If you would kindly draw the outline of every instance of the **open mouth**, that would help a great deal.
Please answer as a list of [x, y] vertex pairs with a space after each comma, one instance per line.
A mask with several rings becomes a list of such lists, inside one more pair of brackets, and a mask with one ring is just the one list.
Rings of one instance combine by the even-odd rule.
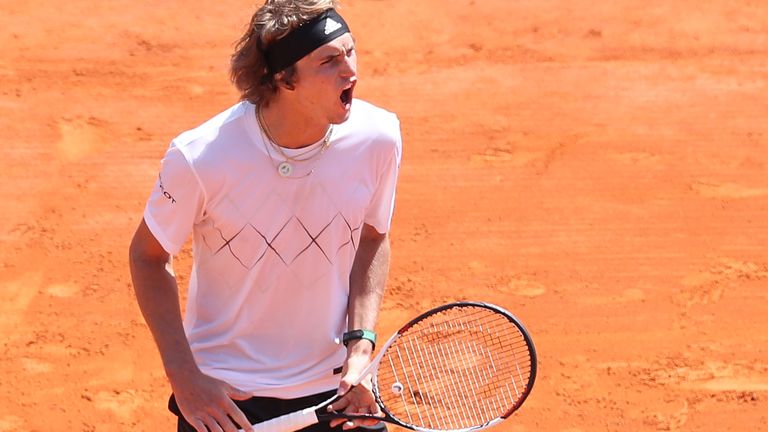
[[350, 106], [353, 99], [353, 91], [357, 81], [353, 81], [350, 85], [341, 92], [340, 99], [341, 103], [346, 107]]

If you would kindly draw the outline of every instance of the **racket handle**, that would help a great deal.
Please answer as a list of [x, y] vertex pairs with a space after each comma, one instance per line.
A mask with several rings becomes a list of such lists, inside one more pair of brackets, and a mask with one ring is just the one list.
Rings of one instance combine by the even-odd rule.
[[[318, 419], [314, 407], [285, 415], [253, 425], [253, 432], [293, 432], [303, 428], [317, 423]], [[244, 432], [241, 428], [238, 432]]]

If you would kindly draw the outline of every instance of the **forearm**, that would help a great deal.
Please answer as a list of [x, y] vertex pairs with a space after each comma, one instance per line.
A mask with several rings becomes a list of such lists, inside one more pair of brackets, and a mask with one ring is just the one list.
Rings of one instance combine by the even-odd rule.
[[137, 299], [140, 309], [157, 345], [167, 374], [172, 383], [177, 376], [181, 378], [186, 375], [199, 371], [193, 357], [183, 328], [178, 290], [176, 279], [166, 267], [166, 263], [140, 257], [131, 256], [131, 274]]
[[[387, 235], [378, 233], [372, 226], [364, 225], [350, 277], [350, 290], [348, 304], [348, 328], [373, 330], [375, 327], [388, 273], [390, 257], [390, 247]], [[347, 343], [347, 354], [339, 390], [343, 395], [355, 384], [360, 381], [361, 386], [370, 390], [371, 386], [369, 374], [361, 383], [360, 375], [369, 364], [373, 349], [371, 341], [364, 339], [353, 339]], [[371, 402], [371, 412], [378, 412], [375, 403]], [[366, 396], [371, 396], [369, 391]]]
[[350, 279], [350, 290], [348, 308], [348, 329], [375, 329], [379, 310], [384, 293], [390, 260], [390, 248], [389, 239], [386, 234], [379, 234], [372, 227], [365, 225], [353, 266]]

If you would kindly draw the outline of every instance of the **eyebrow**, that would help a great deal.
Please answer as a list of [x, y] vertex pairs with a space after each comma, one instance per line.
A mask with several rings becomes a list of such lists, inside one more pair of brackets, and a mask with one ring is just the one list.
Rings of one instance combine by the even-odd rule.
[[333, 49], [332, 53], [330, 52], [322, 54], [319, 57], [320, 60], [328, 60], [339, 56], [349, 52], [355, 49], [355, 45], [354, 41], [347, 47], [342, 47], [342, 49], [330, 48], [327, 49]]

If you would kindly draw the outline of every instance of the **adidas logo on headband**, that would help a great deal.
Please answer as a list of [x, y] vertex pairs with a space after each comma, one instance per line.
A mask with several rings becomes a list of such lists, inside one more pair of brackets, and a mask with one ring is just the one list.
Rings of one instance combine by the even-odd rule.
[[326, 20], [324, 32], [327, 35], [337, 30], [343, 26], [339, 23], [335, 21], [331, 18], [329, 18]]

